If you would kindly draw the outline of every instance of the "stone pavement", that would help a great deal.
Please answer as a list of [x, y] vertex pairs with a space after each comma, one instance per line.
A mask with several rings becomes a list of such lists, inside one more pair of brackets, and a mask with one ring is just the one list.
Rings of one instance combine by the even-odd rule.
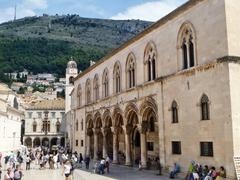
[[74, 175], [75, 180], [81, 179], [82, 180], [124, 180], [128, 179], [135, 180], [165, 180], [169, 179], [166, 175], [164, 176], [159, 176], [157, 175], [157, 171], [153, 171], [145, 170], [140, 171], [136, 168], [129, 167], [116, 165], [111, 165], [109, 174], [100, 175], [92, 173], [93, 171], [94, 170], [88, 171], [84, 170], [86, 169], [80, 170], [75, 170]]
[[[110, 173], [102, 175], [94, 174], [92, 169], [88, 171], [84, 169], [86, 168], [80, 169], [76, 169], [74, 172], [73, 180], [124, 180], [128, 179], [135, 180], [165, 180], [170, 179], [166, 176], [168, 175], [162, 176], [157, 176], [157, 171], [152, 171], [144, 170], [140, 171], [136, 168], [115, 165], [111, 165], [110, 169]], [[33, 169], [29, 170], [31, 171], [23, 171], [24, 175], [23, 180], [64, 180], [64, 176], [61, 175], [61, 173], [62, 169], [52, 170], [47, 169], [43, 170], [40, 170], [37, 168]], [[5, 174], [5, 171], [2, 173]]]

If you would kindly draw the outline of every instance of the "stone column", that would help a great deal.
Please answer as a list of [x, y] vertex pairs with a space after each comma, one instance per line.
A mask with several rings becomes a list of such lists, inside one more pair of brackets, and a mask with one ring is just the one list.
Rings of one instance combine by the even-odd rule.
[[130, 147], [130, 131], [131, 133], [130, 127], [126, 127], [125, 132], [125, 154], [126, 158], [125, 165], [130, 166], [132, 164], [131, 161], [131, 156], [130, 152], [131, 154]]
[[87, 135], [87, 150], [86, 154], [89, 158], [90, 156], [90, 151], [91, 143], [90, 142], [91, 136]]
[[113, 162], [114, 164], [118, 164], [118, 143], [117, 145], [118, 141], [118, 135], [115, 133], [113, 133]]
[[119, 131], [118, 133], [118, 128], [114, 127], [111, 128], [113, 135], [113, 162], [114, 164], [118, 164], [119, 163], [118, 160], [118, 147], [119, 149], [118, 142], [118, 137]]
[[107, 145], [106, 140], [107, 132], [104, 130], [102, 130], [103, 138], [103, 158], [106, 158], [107, 156]]
[[94, 132], [94, 160], [97, 160], [98, 158], [98, 132], [96, 129]]
[[141, 133], [141, 159], [142, 167], [145, 168], [147, 167], [147, 156], [146, 141], [146, 133], [142, 132]]

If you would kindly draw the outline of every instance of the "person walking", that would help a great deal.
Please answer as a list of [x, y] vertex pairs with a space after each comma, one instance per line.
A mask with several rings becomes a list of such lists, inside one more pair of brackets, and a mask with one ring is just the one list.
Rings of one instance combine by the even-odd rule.
[[64, 163], [63, 167], [62, 176], [64, 175], [65, 176], [65, 180], [71, 180], [71, 168], [72, 170], [71, 164], [69, 160], [68, 160]]
[[31, 157], [30, 159], [29, 155], [27, 155], [26, 160], [26, 170], [30, 170], [30, 169]]
[[4, 176], [4, 180], [14, 180], [14, 176], [12, 172], [12, 168], [9, 167], [7, 170], [6, 174]]
[[83, 157], [81, 152], [79, 155], [79, 160], [80, 168], [82, 168]]
[[16, 168], [14, 172], [14, 180], [21, 180], [23, 175], [22, 171], [20, 169], [20, 165], [16, 165]]
[[85, 159], [86, 169], [89, 169], [90, 157], [88, 155]]

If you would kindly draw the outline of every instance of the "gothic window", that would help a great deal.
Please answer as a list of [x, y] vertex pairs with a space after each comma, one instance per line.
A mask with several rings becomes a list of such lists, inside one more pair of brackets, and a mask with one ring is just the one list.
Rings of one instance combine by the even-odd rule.
[[78, 106], [80, 107], [82, 103], [82, 91], [80, 83], [78, 86], [77, 92], [78, 102]]
[[60, 127], [61, 125], [59, 121], [57, 121], [56, 126], [56, 132], [59, 133], [60, 131]]
[[182, 57], [182, 67], [183, 69], [187, 69], [195, 66], [195, 36], [193, 28], [190, 24], [184, 24], [181, 28], [179, 34], [179, 41], [178, 39], [179, 44], [178, 46], [181, 53], [180, 57]]
[[145, 74], [146, 78], [145, 76], [146, 81], [151, 81], [155, 79], [156, 79], [156, 56], [157, 52], [156, 54], [156, 49], [153, 43], [149, 43], [146, 47], [144, 57], [144, 61], [145, 71], [144, 69]]
[[154, 118], [152, 116], [150, 119], [150, 132], [154, 132], [155, 130], [155, 125]]
[[176, 101], [173, 101], [172, 104], [171, 108], [172, 114], [172, 123], [178, 123], [178, 106]]
[[83, 118], [81, 121], [81, 129], [83, 132]]
[[135, 58], [133, 54], [129, 54], [128, 59], [127, 57], [126, 71], [127, 83], [127, 87], [130, 88], [135, 87], [135, 81], [136, 81], [135, 79], [136, 75], [135, 77], [136, 69], [136, 62]]
[[120, 63], [117, 62], [114, 66], [114, 73], [113, 71], [114, 79], [114, 85], [115, 93], [119, 93], [121, 90], [121, 72]]
[[94, 98], [96, 102], [99, 98], [99, 79], [97, 73], [94, 78], [93, 86], [94, 92]]
[[18, 109], [18, 104], [16, 96], [14, 99], [14, 108], [17, 109]]
[[210, 119], [209, 104], [209, 100], [207, 96], [207, 95], [204, 94], [201, 99], [201, 116], [202, 120], [208, 120]]
[[103, 97], [107, 97], [109, 94], [109, 84], [108, 71], [109, 70], [105, 69], [103, 75], [103, 81], [102, 79], [103, 85]]
[[37, 124], [35, 120], [33, 123], [33, 132], [36, 132], [37, 130]]
[[86, 82], [86, 102], [87, 104], [91, 103], [91, 87], [90, 80], [89, 78]]
[[76, 131], [78, 131], [79, 124], [77, 119], [76, 121], [76, 126], [75, 124], [76, 128], [75, 126]]

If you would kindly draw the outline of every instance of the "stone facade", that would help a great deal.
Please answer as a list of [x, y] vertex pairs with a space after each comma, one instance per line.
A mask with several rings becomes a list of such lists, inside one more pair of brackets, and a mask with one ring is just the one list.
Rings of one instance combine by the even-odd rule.
[[20, 107], [19, 102], [16, 96], [13, 91], [9, 89], [7, 85], [0, 83], [0, 152], [2, 152], [6, 153], [12, 151], [16, 151], [20, 149], [21, 141], [21, 122], [24, 117], [24, 114]]
[[57, 145], [65, 146], [65, 141], [64, 134], [61, 127], [63, 119], [64, 119], [65, 112], [64, 107], [65, 109], [65, 101], [61, 99], [57, 99], [55, 100], [45, 100], [37, 102], [28, 106], [25, 111], [25, 125], [24, 144], [28, 147], [36, 147], [43, 146], [47, 147], [52, 148], [52, 146]]
[[240, 154], [239, 93], [239, 58], [230, 56], [239, 56], [240, 48], [237, 22], [239, 21], [240, 1], [236, 0], [191, 0], [186, 3], [108, 55], [85, 71], [79, 74], [74, 80], [74, 90], [72, 94], [72, 109], [74, 113], [74, 150], [96, 159], [100, 156], [110, 156], [115, 163], [122, 163], [128, 165], [132, 165], [141, 160], [143, 167], [148, 166], [148, 159], [153, 161], [159, 158], [163, 167], [172, 166], [174, 162], [178, 162], [184, 172], [186, 171], [191, 160], [204, 164], [225, 167], [229, 178], [235, 178], [235, 173], [233, 161], [233, 157]]

